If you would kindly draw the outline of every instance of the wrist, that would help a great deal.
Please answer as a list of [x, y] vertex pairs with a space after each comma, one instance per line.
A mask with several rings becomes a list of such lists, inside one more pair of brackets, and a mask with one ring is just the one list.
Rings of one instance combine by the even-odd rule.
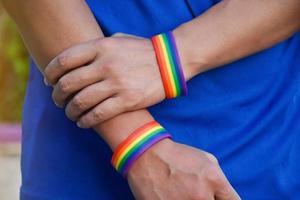
[[158, 66], [161, 75], [161, 79], [164, 87], [165, 93], [165, 97], [168, 99], [176, 98], [180, 96], [186, 96], [188, 92], [187, 89], [186, 81], [177, 48], [176, 42], [174, 36], [172, 32], [163, 33], [153, 36], [151, 39], [154, 48]]
[[153, 118], [147, 110], [138, 110], [136, 111], [123, 113], [112, 119], [106, 121], [94, 127], [94, 128], [97, 132], [108, 144], [112, 150], [112, 151], [116, 151], [115, 150], [119, 144], [123, 141], [136, 129], [144, 124], [145, 124], [153, 120]]
[[126, 177], [129, 170], [134, 163], [146, 152], [150, 149], [156, 144], [165, 139], [173, 137], [156, 121], [152, 121], [145, 124], [137, 129], [132, 133], [123, 141], [118, 146], [115, 150], [111, 160], [111, 162], [115, 169], [125, 177]]
[[136, 160], [136, 161], [131, 167], [128, 172], [127, 176], [128, 180], [132, 180], [140, 176], [140, 172], [141, 173], [145, 176], [151, 175], [151, 172], [148, 171], [150, 167], [148, 166], [152, 165], [156, 165], [157, 166], [165, 163], [165, 159], [168, 153], [169, 152], [170, 152], [173, 147], [175, 143], [175, 142], [168, 138], [165, 139], [160, 141], [154, 145], [147, 151]]
[[206, 61], [205, 63], [204, 59], [200, 57], [202, 56], [194, 52], [193, 42], [191, 42], [189, 38], [191, 38], [190, 33], [191, 35], [191, 31], [187, 29], [187, 27], [183, 24], [184, 25], [180, 26], [174, 30], [173, 29], [173, 34], [176, 41], [178, 53], [180, 58], [183, 70], [186, 80], [187, 81], [191, 79], [198, 74], [204, 71]]

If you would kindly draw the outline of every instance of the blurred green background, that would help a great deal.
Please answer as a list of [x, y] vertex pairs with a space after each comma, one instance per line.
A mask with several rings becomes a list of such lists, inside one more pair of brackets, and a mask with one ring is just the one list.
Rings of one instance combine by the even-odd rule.
[[0, 122], [19, 122], [21, 119], [22, 109], [22, 105], [26, 88], [26, 84], [28, 76], [28, 55], [23, 44], [22, 40], [17, 32], [15, 24], [12, 21], [1, 6], [0, 3]]

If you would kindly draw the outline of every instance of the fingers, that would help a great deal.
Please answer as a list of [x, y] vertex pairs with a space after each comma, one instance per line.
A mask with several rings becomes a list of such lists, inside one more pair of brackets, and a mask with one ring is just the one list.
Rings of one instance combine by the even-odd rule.
[[131, 35], [124, 33], [118, 32], [114, 34], [113, 33], [112, 37], [131, 37]]
[[112, 37], [126, 37], [133, 38], [142, 39], [146, 39], [143, 37], [137, 36], [124, 33], [118, 32], [114, 34], [113, 33]]
[[210, 165], [206, 170], [206, 178], [209, 184], [213, 190], [214, 194], [216, 200], [240, 200], [240, 197], [231, 185], [224, 174], [220, 166], [216, 157], [212, 154], [206, 152], [205, 154], [209, 161], [210, 161]]
[[90, 128], [121, 113], [125, 111], [125, 106], [124, 108], [123, 103], [120, 97], [116, 96], [117, 97], [112, 97], [107, 99], [98, 105], [89, 112], [80, 118], [77, 124], [79, 127], [84, 128]]
[[59, 106], [64, 106], [69, 97], [80, 90], [88, 86], [101, 80], [102, 79], [100, 70], [92, 65], [88, 66], [87, 66], [76, 69], [72, 71], [61, 77], [55, 86], [52, 95], [52, 97], [55, 103]]
[[47, 66], [44, 71], [46, 82], [51, 85], [54, 85], [63, 75], [69, 71], [78, 67], [80, 67], [87, 64], [94, 60], [97, 55], [97, 51], [96, 49], [94, 44], [93, 46], [93, 41], [77, 45], [66, 50], [53, 59]]
[[218, 200], [241, 200], [240, 196], [238, 194], [231, 185], [227, 179], [224, 174], [220, 168], [220, 174], [221, 178], [219, 183], [218, 186], [215, 191], [215, 199]]
[[74, 121], [75, 121], [85, 112], [90, 109], [94, 107], [101, 102], [109, 97], [113, 96], [115, 91], [111, 86], [108, 81], [101, 81], [103, 82], [96, 83], [89, 86], [85, 88], [73, 97], [73, 99], [69, 101], [69, 102], [66, 107], [66, 114], [68, 118]]

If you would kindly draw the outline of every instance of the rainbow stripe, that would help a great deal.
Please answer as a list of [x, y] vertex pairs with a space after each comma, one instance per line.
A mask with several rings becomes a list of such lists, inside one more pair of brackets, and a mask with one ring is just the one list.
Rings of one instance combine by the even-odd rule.
[[161, 75], [164, 87], [166, 98], [175, 98], [183, 95], [187, 95], [187, 88], [179, 57], [174, 37], [171, 31], [166, 33], [162, 33], [151, 38], [152, 43], [156, 54], [157, 61]]
[[144, 125], [136, 130], [125, 140], [118, 146], [112, 158], [111, 162], [117, 171], [125, 176], [127, 173], [130, 167], [139, 156], [140, 156], [148, 149], [153, 145], [161, 140], [166, 138], [170, 138], [172, 136], [159, 124], [155, 120]]

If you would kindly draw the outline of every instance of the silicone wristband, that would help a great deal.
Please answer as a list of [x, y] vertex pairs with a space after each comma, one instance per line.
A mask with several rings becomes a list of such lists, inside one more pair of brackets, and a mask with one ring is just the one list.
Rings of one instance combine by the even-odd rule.
[[187, 95], [187, 88], [186, 83], [182, 69], [179, 56], [177, 49], [175, 40], [172, 32], [166, 32], [168, 33], [163, 33], [155, 36], [151, 38], [152, 43], [154, 48], [161, 76], [165, 92], [166, 98], [175, 98], [183, 95]]
[[119, 173], [126, 177], [128, 171], [134, 162], [139, 157], [152, 146], [156, 143], [166, 138], [171, 138], [171, 136], [157, 121], [152, 121], [135, 130], [133, 133], [118, 146], [115, 151], [112, 158], [111, 163]]

